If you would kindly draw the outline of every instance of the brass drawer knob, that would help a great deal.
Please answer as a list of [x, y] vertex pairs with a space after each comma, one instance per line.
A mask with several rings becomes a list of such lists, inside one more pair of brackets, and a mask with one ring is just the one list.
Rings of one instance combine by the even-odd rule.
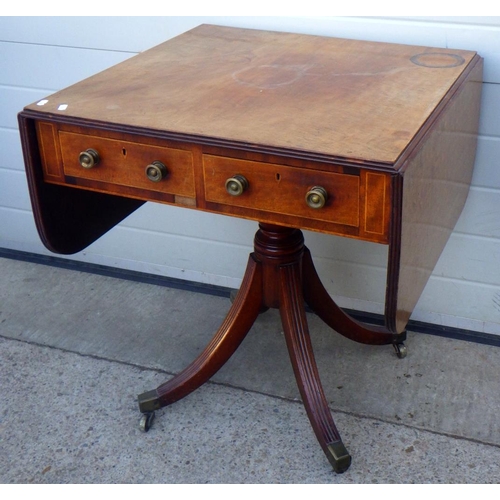
[[247, 179], [242, 175], [238, 174], [226, 180], [225, 185], [226, 190], [230, 195], [235, 196], [240, 196], [247, 189], [249, 185]]
[[99, 163], [100, 159], [99, 155], [97, 151], [89, 148], [85, 151], [81, 152], [79, 156], [79, 162], [82, 167], [88, 169], [95, 167]]
[[326, 202], [328, 198], [328, 193], [323, 187], [319, 186], [315, 186], [309, 190], [306, 195], [306, 202], [309, 207], [315, 209], [319, 209], [325, 206]]
[[154, 161], [146, 167], [145, 171], [147, 178], [153, 182], [159, 182], [167, 176], [168, 172], [166, 166], [162, 162], [158, 161]]

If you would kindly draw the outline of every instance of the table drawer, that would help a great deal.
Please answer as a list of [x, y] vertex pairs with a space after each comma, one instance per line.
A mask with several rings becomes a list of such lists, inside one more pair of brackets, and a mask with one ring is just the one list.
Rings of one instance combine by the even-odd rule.
[[[142, 142], [141, 138], [130, 136], [105, 137], [88, 132], [77, 132], [66, 129], [55, 128], [53, 124], [38, 123], [38, 132], [42, 153], [42, 163], [47, 181], [70, 183], [69, 178], [77, 179], [77, 184], [92, 188], [112, 190], [118, 193], [129, 194], [131, 189], [195, 198], [195, 188], [192, 153], [188, 150]], [[85, 151], [88, 160], [97, 154], [95, 165], [89, 162], [86, 168], [82, 166], [80, 155]], [[150, 165], [149, 172], [153, 179], [149, 179], [146, 171]]]
[[[356, 175], [320, 171], [209, 155], [203, 155], [205, 198], [208, 203], [248, 209], [271, 214], [278, 219], [282, 216], [291, 216], [357, 228], [360, 223], [360, 177]], [[316, 187], [322, 187], [327, 192], [325, 205], [317, 209], [309, 206], [306, 200], [306, 194]], [[226, 188], [226, 181], [235, 176], [242, 176], [247, 182], [247, 186], [241, 195], [231, 195]]]

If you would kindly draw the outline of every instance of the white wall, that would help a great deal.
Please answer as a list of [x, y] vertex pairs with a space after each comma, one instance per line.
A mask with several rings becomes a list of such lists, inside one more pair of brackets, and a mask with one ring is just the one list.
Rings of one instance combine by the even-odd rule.
[[[39, 241], [31, 212], [15, 115], [26, 105], [202, 23], [207, 23], [440, 47], [476, 50], [485, 60], [482, 111], [478, 154], [470, 195], [463, 213], [411, 319], [500, 335], [500, 17], [417, 17], [411, 18], [313, 17], [218, 17], [61, 18], [45, 17], [1, 17], [0, 25], [0, 247], [49, 255]], [[239, 285], [256, 228], [253, 222], [149, 203], [82, 253], [70, 257], [77, 260], [231, 287]], [[311, 249], [326, 286], [342, 306], [379, 313], [383, 311], [387, 252], [384, 246], [307, 232], [305, 241]]]

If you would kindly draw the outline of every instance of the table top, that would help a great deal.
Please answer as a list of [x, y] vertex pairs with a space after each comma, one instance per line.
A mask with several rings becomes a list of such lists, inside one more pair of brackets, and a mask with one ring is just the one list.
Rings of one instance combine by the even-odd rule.
[[474, 57], [476, 52], [424, 47], [205, 25], [196, 28], [48, 97], [44, 104], [34, 103], [25, 109], [86, 121], [113, 123], [130, 127], [162, 131], [180, 139], [201, 140], [223, 145], [248, 144], [257, 151], [309, 153], [330, 161], [345, 159], [355, 162], [371, 162], [390, 170], [412, 140], [456, 83]]

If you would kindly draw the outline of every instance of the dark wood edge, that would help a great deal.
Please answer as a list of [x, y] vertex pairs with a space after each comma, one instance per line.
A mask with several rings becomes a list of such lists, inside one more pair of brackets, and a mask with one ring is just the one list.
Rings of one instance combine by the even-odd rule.
[[43, 244], [53, 253], [70, 254], [77, 253], [91, 244], [142, 205], [144, 201], [90, 191], [76, 190], [71, 187], [47, 183], [44, 180], [34, 119], [28, 114], [21, 112], [18, 116], [19, 128], [29, 191], [36, 227]]
[[146, 128], [136, 127], [119, 124], [66, 116], [62, 116], [52, 113], [46, 113], [25, 109], [20, 113], [25, 117], [43, 121], [76, 126], [83, 126], [104, 131], [130, 134], [153, 138], [207, 146], [220, 147], [230, 150], [285, 157], [305, 161], [312, 161], [324, 163], [333, 163], [340, 166], [361, 168], [385, 172], [393, 172], [394, 168], [392, 163], [373, 162], [364, 160], [348, 159], [324, 154], [285, 148], [266, 146], [250, 143], [226, 140], [218, 138], [177, 133]]
[[34, 124], [22, 112], [18, 116], [19, 129], [26, 174], [29, 191], [36, 228], [43, 243], [49, 250], [54, 251], [50, 239], [47, 234], [46, 228], [43, 222], [43, 216], [40, 209], [42, 203], [40, 199], [40, 191], [39, 187], [43, 182], [41, 168], [36, 168], [35, 165], [41, 165], [39, 152]]
[[388, 330], [393, 332], [400, 333], [396, 331], [397, 301], [401, 253], [402, 216], [403, 194], [403, 175], [397, 174], [392, 177], [392, 205], [391, 224], [389, 236], [388, 263], [385, 308], [385, 325]]

